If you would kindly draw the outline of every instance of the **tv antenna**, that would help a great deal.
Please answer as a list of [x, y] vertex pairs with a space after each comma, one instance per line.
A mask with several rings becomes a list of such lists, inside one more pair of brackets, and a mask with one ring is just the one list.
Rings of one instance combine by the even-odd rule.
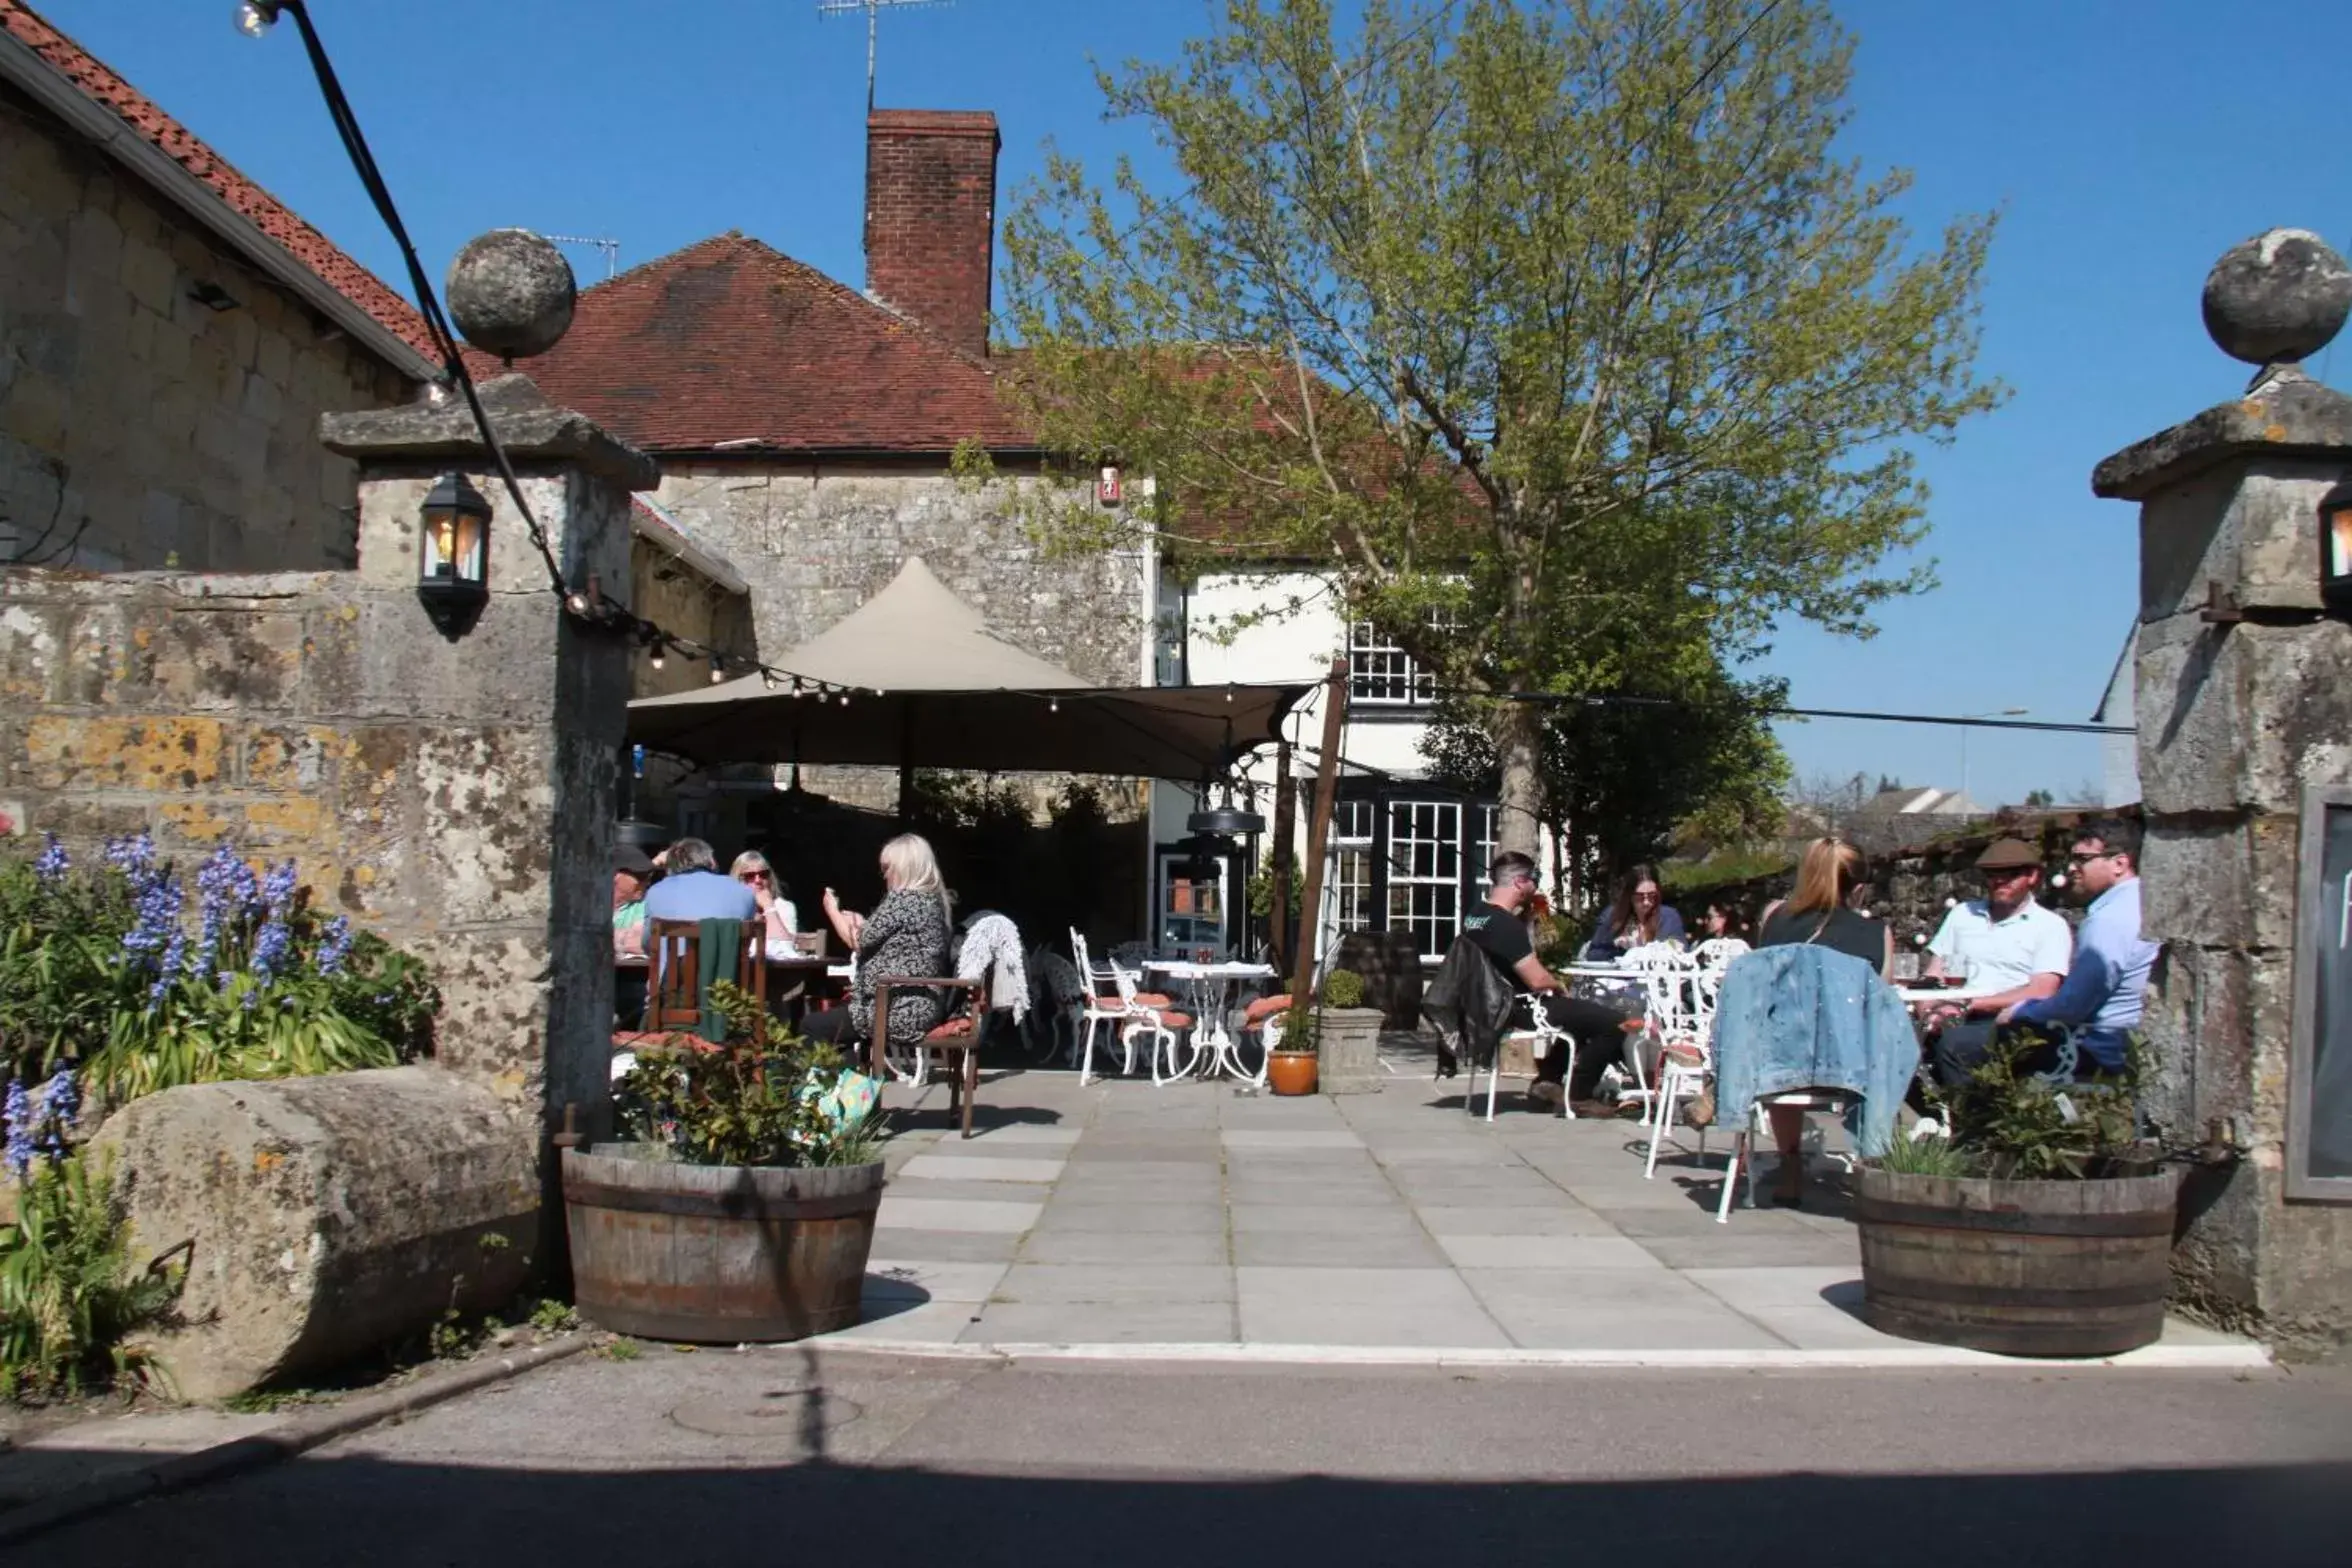
[[875, 94], [876, 23], [879, 11], [886, 9], [905, 9], [935, 7], [952, 3], [952, 0], [819, 0], [817, 10], [821, 20], [864, 12], [867, 23], [867, 106], [870, 115], [874, 106]]
[[588, 247], [597, 251], [604, 257], [607, 280], [616, 275], [620, 243], [617, 239], [556, 234], [542, 236], [553, 243]]

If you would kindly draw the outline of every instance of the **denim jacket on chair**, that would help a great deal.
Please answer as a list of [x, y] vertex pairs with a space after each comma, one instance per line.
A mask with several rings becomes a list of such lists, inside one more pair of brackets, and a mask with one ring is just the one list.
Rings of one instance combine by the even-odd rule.
[[1899, 1107], [1918, 1068], [1919, 1048], [1907, 1008], [1868, 962], [1818, 945], [1794, 944], [1763, 948], [1736, 958], [1724, 971], [1713, 1028], [1718, 1116], [1726, 1127], [1744, 1127], [1757, 1098], [1804, 1089], [1837, 1089], [1860, 1097], [1847, 1119], [1860, 1154], [1873, 1157], [1886, 1151]]

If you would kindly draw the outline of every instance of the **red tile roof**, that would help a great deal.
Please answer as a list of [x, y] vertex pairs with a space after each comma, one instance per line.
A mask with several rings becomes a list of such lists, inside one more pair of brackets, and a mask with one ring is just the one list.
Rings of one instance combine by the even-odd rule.
[[439, 357], [422, 317], [409, 302], [223, 158], [107, 66], [18, 0], [0, 0], [0, 28], [189, 172], [229, 206], [368, 315], [433, 361]]
[[[657, 259], [582, 292], [569, 334], [552, 352], [517, 365], [554, 401], [577, 409], [650, 452], [704, 451], [738, 441], [750, 449], [811, 452], [944, 453], [971, 437], [998, 451], [1033, 449], [1035, 441], [1000, 402], [995, 371], [927, 330], [758, 241], [730, 232]], [[475, 355], [476, 373], [496, 369], [494, 360]]]

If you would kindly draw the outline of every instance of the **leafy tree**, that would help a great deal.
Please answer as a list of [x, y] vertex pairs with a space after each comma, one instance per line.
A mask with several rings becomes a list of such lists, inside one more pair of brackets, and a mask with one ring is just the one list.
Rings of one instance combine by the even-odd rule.
[[[1928, 570], [1882, 571], [1886, 556], [1922, 538], [1924, 497], [1908, 450], [1998, 401], [1974, 376], [1975, 306], [1992, 220], [1966, 217], [1923, 245], [1891, 213], [1909, 182], [1899, 171], [1870, 180], [1832, 153], [1851, 76], [1852, 43], [1821, 0], [1371, 0], [1344, 37], [1328, 0], [1228, 0], [1223, 26], [1173, 63], [1101, 74], [1110, 114], [1140, 120], [1170, 155], [1183, 186], [1160, 192], [1123, 161], [1106, 189], [1062, 156], [1016, 202], [1005, 231], [1010, 324], [1025, 350], [1015, 392], [1065, 482], [1023, 488], [1055, 542], [1109, 548], [1150, 530], [1182, 551], [1307, 562], [1457, 692], [1495, 750], [1505, 846], [1532, 849], [1544, 811], [1541, 709], [1508, 694], [1616, 692], [1704, 651], [1737, 662], [1784, 616], [1866, 637], [1876, 605], [1929, 583]], [[1139, 508], [1095, 507], [1073, 472], [1111, 452], [1157, 487]]]
[[2055, 798], [2052, 792], [2046, 789], [2035, 789], [2027, 793], [2023, 802], [2024, 806], [2031, 809], [2040, 809], [2052, 807], [2055, 803]]
[[[1643, 692], [1637, 683], [1608, 697], [1552, 706], [1544, 712], [1541, 729], [1542, 789], [1555, 831], [1612, 870], [1664, 852], [1678, 830], [1719, 842], [1741, 842], [1776, 831], [1790, 769], [1765, 715], [1785, 699], [1784, 681], [1739, 682], [1715, 668]], [[1500, 758], [1485, 728], [1449, 715], [1432, 728], [1422, 747], [1434, 776], [1456, 788], [1485, 793], [1496, 787]]]

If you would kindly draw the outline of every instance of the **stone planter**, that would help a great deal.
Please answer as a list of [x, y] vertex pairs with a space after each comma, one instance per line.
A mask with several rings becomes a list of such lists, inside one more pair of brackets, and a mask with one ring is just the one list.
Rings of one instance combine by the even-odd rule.
[[1923, 1341], [2022, 1356], [2108, 1356], [2152, 1342], [2161, 1334], [2170, 1277], [2169, 1257], [2177, 1202], [2177, 1173], [2077, 1181], [1930, 1177], [1863, 1168], [1853, 1204], [1861, 1241], [1865, 1320], [1884, 1332]]
[[1385, 1016], [1381, 1008], [1318, 1008], [1318, 1075], [1320, 1092], [1329, 1095], [1376, 1092], [1382, 1088], [1377, 1046]]
[[884, 1182], [883, 1164], [807, 1169], [697, 1166], [654, 1158], [640, 1145], [563, 1153], [562, 1174], [577, 1307], [588, 1320], [613, 1331], [653, 1338], [705, 1343], [792, 1340], [851, 1326], [859, 1320], [862, 1285]]
[[1318, 1078], [1318, 1058], [1314, 1052], [1277, 1050], [1269, 1054], [1267, 1076], [1269, 1088], [1276, 1095], [1301, 1096], [1316, 1093]]

